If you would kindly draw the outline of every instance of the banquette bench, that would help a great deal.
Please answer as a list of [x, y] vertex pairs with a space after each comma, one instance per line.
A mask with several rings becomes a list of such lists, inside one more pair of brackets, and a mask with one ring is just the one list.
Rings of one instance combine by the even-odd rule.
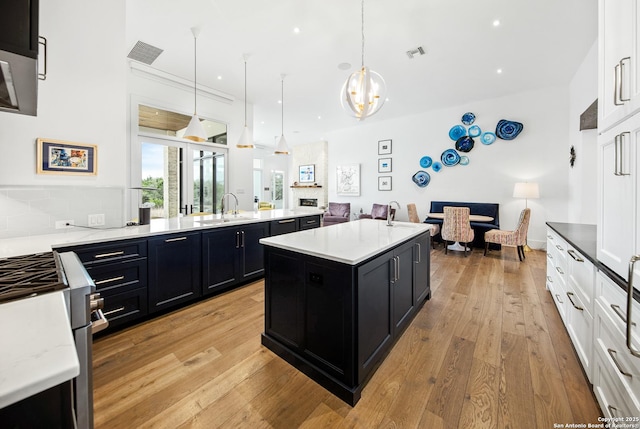
[[[469, 222], [474, 232], [474, 236], [473, 247], [484, 248], [485, 243], [484, 238], [484, 233], [492, 229], [499, 229], [499, 203], [459, 202], [437, 201], [431, 201], [430, 209], [430, 213], [444, 213], [444, 206], [465, 207], [470, 207], [470, 215], [480, 215], [492, 217], [494, 221], [486, 222]], [[442, 226], [443, 220], [434, 218], [427, 216], [423, 223], [438, 224]], [[500, 249], [500, 244], [491, 244], [490, 248], [496, 250]], [[439, 234], [433, 239], [436, 241], [442, 241]]]

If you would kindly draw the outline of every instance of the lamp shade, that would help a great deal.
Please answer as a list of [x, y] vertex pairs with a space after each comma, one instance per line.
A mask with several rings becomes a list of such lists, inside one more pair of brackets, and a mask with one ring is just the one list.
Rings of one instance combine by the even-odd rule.
[[289, 153], [289, 149], [285, 138], [284, 135], [282, 135], [277, 145], [276, 149], [274, 153], [278, 155], [288, 155]]
[[184, 134], [184, 138], [187, 139], [198, 142], [203, 142], [207, 140], [207, 137], [202, 124], [197, 114], [194, 113]]
[[538, 183], [532, 182], [519, 182], [515, 184], [514, 188], [513, 197], [515, 198], [536, 199], [540, 197], [539, 192], [539, 188]]
[[254, 148], [251, 130], [245, 125], [239, 140], [236, 147], [239, 148]]

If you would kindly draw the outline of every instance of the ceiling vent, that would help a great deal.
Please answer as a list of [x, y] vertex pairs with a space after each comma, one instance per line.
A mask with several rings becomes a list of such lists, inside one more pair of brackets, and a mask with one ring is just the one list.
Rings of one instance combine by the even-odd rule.
[[407, 56], [411, 59], [413, 59], [415, 55], [424, 55], [425, 53], [425, 49], [424, 51], [423, 47], [420, 46], [412, 50], [406, 51]]
[[141, 62], [150, 66], [164, 50], [148, 44], [138, 40], [134, 47], [132, 48], [127, 57], [134, 60]]

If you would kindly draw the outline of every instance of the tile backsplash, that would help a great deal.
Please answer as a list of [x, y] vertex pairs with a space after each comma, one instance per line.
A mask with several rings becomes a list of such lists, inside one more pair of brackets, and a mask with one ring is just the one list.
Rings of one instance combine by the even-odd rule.
[[56, 229], [56, 221], [64, 221], [73, 220], [77, 227], [88, 226], [88, 215], [99, 214], [104, 215], [105, 224], [96, 228], [120, 227], [124, 225], [124, 188], [109, 187], [41, 186], [0, 186], [0, 238], [8, 238], [65, 232], [65, 229]]

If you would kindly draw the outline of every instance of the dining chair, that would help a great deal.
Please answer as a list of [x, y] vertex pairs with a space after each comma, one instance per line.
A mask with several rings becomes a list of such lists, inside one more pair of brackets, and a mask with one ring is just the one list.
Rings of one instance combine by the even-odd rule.
[[464, 256], [467, 257], [467, 244], [473, 241], [474, 237], [474, 231], [471, 227], [469, 218], [470, 214], [470, 210], [469, 207], [458, 207], [444, 206], [444, 217], [441, 234], [445, 247], [445, 255], [447, 252], [449, 242], [460, 242], [464, 247]]
[[[420, 223], [421, 221], [419, 216], [417, 210], [415, 203], [406, 204], [410, 222], [415, 223]], [[430, 224], [431, 228], [430, 233], [431, 243], [431, 247], [434, 248], [434, 237], [440, 233], [440, 225], [436, 224]]]
[[510, 246], [514, 246], [517, 248], [519, 260], [522, 261], [525, 257], [524, 247], [527, 242], [527, 236], [531, 209], [527, 208], [522, 210], [516, 229], [512, 231], [494, 229], [486, 232], [484, 236], [485, 240], [485, 246], [484, 255], [486, 256], [489, 244], [492, 243]]

